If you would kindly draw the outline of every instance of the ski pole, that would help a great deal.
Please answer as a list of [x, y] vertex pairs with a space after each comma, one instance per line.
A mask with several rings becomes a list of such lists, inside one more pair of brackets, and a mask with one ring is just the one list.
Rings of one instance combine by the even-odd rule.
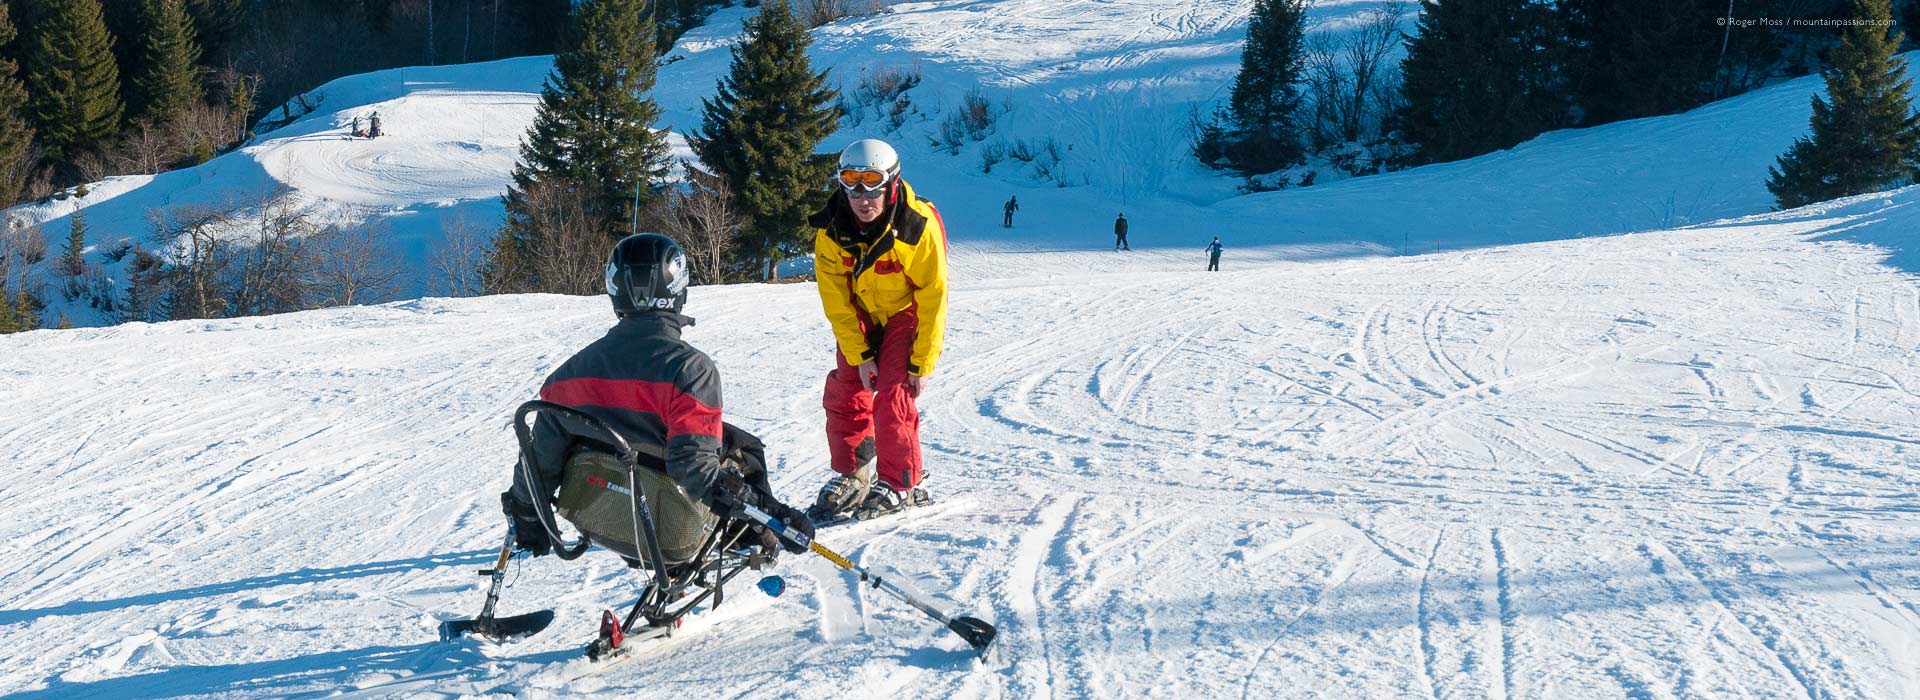
[[536, 634], [550, 624], [554, 618], [553, 610], [544, 610], [503, 618], [496, 617], [495, 612], [516, 540], [514, 525], [510, 521], [504, 543], [493, 567], [477, 572], [490, 580], [486, 602], [480, 615], [472, 619], [442, 621], [440, 632], [443, 641], [449, 641], [471, 633], [497, 641], [508, 638]]
[[745, 516], [775, 533], [779, 538], [802, 546], [845, 570], [855, 573], [860, 580], [899, 599], [945, 625], [983, 655], [996, 636], [998, 631], [990, 624], [975, 617], [953, 617], [915, 595], [871, 573], [801, 532], [790, 530], [785, 524], [758, 508], [749, 505], [744, 508]]

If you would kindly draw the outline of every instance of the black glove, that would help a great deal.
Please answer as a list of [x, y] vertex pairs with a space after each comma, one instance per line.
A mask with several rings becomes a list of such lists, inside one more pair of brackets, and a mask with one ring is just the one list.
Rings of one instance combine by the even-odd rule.
[[[804, 534], [806, 539], [810, 542], [815, 533], [815, 527], [806, 514], [800, 510], [775, 501], [770, 504], [765, 510], [776, 519], [780, 521], [788, 530]], [[793, 540], [781, 539], [780, 543], [788, 551], [795, 554], [804, 553], [808, 548], [799, 544]]]
[[[731, 471], [723, 471], [710, 489], [708, 499], [711, 509], [724, 517], [745, 520], [745, 506], [758, 508], [794, 531], [804, 533], [810, 541], [815, 529], [805, 513], [770, 498], [764, 498], [738, 474]], [[767, 550], [783, 547], [793, 553], [805, 552], [806, 548], [791, 541], [783, 540], [769, 530], [754, 523], [760, 545]]]
[[718, 515], [729, 518], [744, 518], [746, 506], [760, 507], [758, 495], [744, 480], [740, 475], [730, 470], [722, 470], [709, 489], [706, 500], [709, 507]]
[[538, 557], [551, 553], [552, 545], [549, 534], [531, 505], [522, 503], [513, 498], [511, 491], [501, 493], [503, 510], [513, 524], [517, 548]]

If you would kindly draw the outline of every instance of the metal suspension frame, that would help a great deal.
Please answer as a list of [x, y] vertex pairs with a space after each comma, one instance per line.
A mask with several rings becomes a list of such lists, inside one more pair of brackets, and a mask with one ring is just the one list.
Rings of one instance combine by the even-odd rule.
[[[688, 564], [668, 565], [659, 543], [649, 504], [639, 485], [640, 460], [644, 455], [664, 460], [664, 454], [638, 450], [598, 418], [573, 408], [540, 399], [522, 404], [515, 412], [514, 428], [521, 447], [520, 469], [523, 478], [535, 494], [548, 492], [533, 465], [531, 433], [525, 418], [530, 413], [552, 413], [592, 432], [588, 435], [572, 429], [565, 432], [599, 441], [616, 452], [615, 456], [627, 469], [636, 545], [644, 548], [651, 579], [622, 621], [622, 633], [633, 633], [643, 621], [646, 628], [659, 628], [669, 635], [675, 622], [711, 597], [718, 606], [724, 598], [724, 586], [749, 568], [758, 568], [765, 560], [737, 546], [746, 529], [737, 522], [723, 517]], [[551, 505], [541, 498], [534, 499], [538, 518], [556, 544], [555, 553], [565, 560], [577, 559], [590, 547], [589, 538], [583, 534], [577, 542], [565, 543]], [[689, 599], [685, 592], [689, 586], [703, 590]]]

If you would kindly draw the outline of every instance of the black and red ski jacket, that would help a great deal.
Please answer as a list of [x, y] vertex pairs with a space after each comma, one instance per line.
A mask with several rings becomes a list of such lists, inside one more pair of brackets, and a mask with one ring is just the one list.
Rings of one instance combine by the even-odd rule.
[[[684, 315], [658, 311], [625, 316], [603, 337], [572, 356], [546, 379], [539, 396], [544, 400], [578, 409], [602, 420], [632, 444], [665, 446], [667, 473], [695, 499], [704, 502], [720, 470], [723, 439], [723, 432], [721, 384], [717, 369], [709, 356], [681, 340], [681, 329], [694, 321]], [[553, 421], [537, 420], [533, 430], [534, 465], [549, 493], [542, 496], [550, 500], [560, 483], [570, 439]], [[520, 470], [515, 470], [513, 497], [525, 505], [534, 504]]]

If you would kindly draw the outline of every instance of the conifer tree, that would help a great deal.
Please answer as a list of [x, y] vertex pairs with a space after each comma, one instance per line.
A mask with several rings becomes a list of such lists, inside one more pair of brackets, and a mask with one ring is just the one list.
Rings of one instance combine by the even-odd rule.
[[202, 99], [203, 93], [196, 66], [200, 53], [183, 0], [140, 0], [140, 33], [135, 42], [134, 72], [127, 84], [127, 108], [132, 119], [147, 119], [157, 124], [174, 121]]
[[1402, 109], [1396, 120], [1403, 140], [1416, 149], [1409, 159], [1413, 164], [1456, 160], [1510, 147], [1565, 123], [1567, 108], [1555, 83], [1555, 58], [1562, 44], [1551, 7], [1541, 0], [1422, 0], [1418, 33], [1409, 42], [1402, 68]]
[[[25, 119], [27, 96], [25, 88], [16, 78], [18, 65], [0, 53], [0, 209], [17, 202], [23, 188], [33, 134]], [[18, 48], [16, 27], [10, 21], [8, 5], [0, 1], [0, 50]]]
[[1726, 13], [1726, 7], [1708, 2], [1674, 2], [1670, 0], [1564, 0], [1557, 5], [1569, 42], [1564, 72], [1569, 75], [1571, 96], [1580, 112], [1582, 125], [1595, 125], [1620, 120], [1676, 113], [1711, 101], [1726, 28], [1716, 20]]
[[64, 330], [74, 328], [73, 324], [64, 312], [59, 314], [56, 329]]
[[1299, 86], [1302, 77], [1304, 54], [1305, 0], [1255, 0], [1251, 11], [1246, 42], [1243, 49], [1241, 70], [1233, 84], [1227, 115], [1223, 156], [1239, 171], [1250, 174], [1263, 173], [1292, 166], [1303, 159], [1303, 142], [1297, 120], [1301, 99]]
[[1920, 44], [1920, 2], [1910, 0], [1905, 5], [1902, 15], [1902, 22], [1910, 41], [1916, 44]]
[[1889, 0], [1855, 0], [1854, 18], [1861, 21], [1843, 32], [1841, 43], [1831, 51], [1829, 66], [1822, 71], [1827, 94], [1812, 97], [1811, 135], [1797, 139], [1771, 170], [1767, 186], [1782, 209], [1867, 192], [1912, 182], [1920, 165], [1920, 117], [1915, 117], [1905, 61], [1893, 57], [1898, 43], [1886, 24], [1891, 12]]
[[39, 316], [39, 308], [29, 291], [24, 288], [24, 277], [22, 280], [23, 288], [14, 295], [14, 315], [13, 324], [16, 332], [36, 330], [40, 327]]
[[246, 141], [251, 135], [249, 120], [254, 107], [253, 82], [248, 76], [237, 76], [234, 80], [228, 96], [228, 121], [235, 126], [234, 141]]
[[807, 243], [805, 220], [819, 187], [830, 176], [833, 162], [814, 153], [822, 140], [835, 130], [841, 113], [835, 103], [837, 92], [827, 85], [827, 72], [813, 72], [806, 52], [812, 38], [786, 0], [766, 0], [759, 13], [745, 21], [745, 42], [734, 46], [729, 75], [719, 82], [715, 97], [704, 101], [701, 131], [688, 137], [694, 151], [735, 193], [736, 205], [748, 222], [743, 252], [761, 257], [772, 266], [784, 251], [797, 249]]
[[218, 56], [228, 40], [234, 35], [246, 10], [244, 0], [190, 0], [187, 8], [192, 17], [194, 31], [207, 55]]
[[119, 72], [112, 55], [114, 39], [107, 29], [99, 0], [42, 0], [35, 14], [36, 28], [24, 50], [24, 78], [29, 95], [28, 116], [51, 160], [70, 160], [82, 152], [103, 147], [117, 137], [123, 108], [119, 93]]
[[18, 331], [16, 320], [14, 316], [14, 302], [11, 293], [3, 281], [0, 281], [0, 334], [9, 334]]
[[608, 224], [627, 218], [637, 191], [641, 208], [658, 198], [657, 189], [666, 176], [669, 151], [666, 134], [652, 129], [662, 110], [650, 95], [656, 76], [654, 30], [642, 0], [587, 0], [576, 7], [567, 29], [565, 42], [544, 85], [535, 122], [523, 147], [508, 196], [509, 228], [514, 226], [516, 202], [532, 183], [553, 176], [589, 189]]
[[107, 146], [117, 137], [123, 111], [119, 93], [119, 75], [112, 53], [113, 40], [106, 30], [98, 0], [47, 0], [37, 13], [39, 25], [27, 52], [26, 82], [29, 93], [29, 117], [51, 160], [69, 161], [84, 152]]
[[665, 132], [650, 128], [662, 111], [650, 95], [656, 76], [653, 23], [640, 0], [585, 0], [573, 8], [561, 47], [543, 87], [541, 101], [505, 199], [506, 219], [482, 273], [489, 291], [532, 291], [563, 292], [578, 289], [582, 279], [547, 279], [555, 275], [574, 278], [573, 268], [531, 258], [560, 245], [583, 259], [589, 254], [604, 257], [604, 247], [582, 252], [576, 239], [581, 226], [604, 233], [610, 242], [625, 234], [627, 220], [656, 201], [667, 170], [669, 151]]
[[84, 251], [86, 246], [86, 238], [88, 230], [85, 219], [84, 210], [77, 210], [71, 216], [70, 232], [62, 254], [60, 269], [70, 277], [78, 276], [85, 271]]

